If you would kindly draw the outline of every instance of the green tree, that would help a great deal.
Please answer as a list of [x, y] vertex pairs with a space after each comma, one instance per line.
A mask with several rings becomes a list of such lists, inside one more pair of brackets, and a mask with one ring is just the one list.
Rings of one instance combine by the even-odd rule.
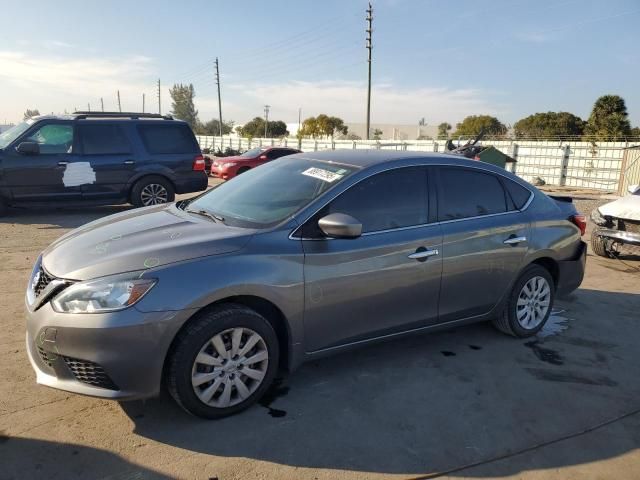
[[[195, 130], [196, 133], [202, 135], [211, 135], [216, 136], [220, 135], [220, 124], [218, 119], [213, 119], [203, 124], [204, 123], [199, 122]], [[223, 121], [222, 126], [222, 131], [223, 135], [229, 134], [233, 131], [234, 121]]]
[[468, 116], [461, 122], [456, 125], [456, 130], [453, 135], [454, 137], [463, 136], [476, 136], [484, 129], [486, 135], [490, 135], [497, 136], [506, 134], [507, 128], [495, 117], [487, 115], [471, 115], [473, 116]]
[[625, 138], [631, 134], [631, 128], [624, 99], [617, 95], [604, 95], [597, 99], [593, 107], [592, 112], [589, 118], [584, 132], [587, 140], [604, 141], [610, 141]]
[[551, 138], [568, 139], [574, 138], [583, 134], [586, 122], [580, 118], [568, 112], [547, 112], [545, 113], [539, 112], [519, 120], [514, 125], [514, 129], [516, 138], [526, 138], [534, 140], [538, 140]]
[[186, 122], [194, 129], [199, 125], [198, 112], [195, 108], [194, 101], [195, 93], [193, 85], [174, 84], [174, 86], [170, 89], [170, 93], [172, 100], [172, 114], [173, 116]]
[[33, 117], [41, 115], [38, 109], [28, 109], [24, 112], [23, 119], [26, 120]]
[[[265, 120], [261, 117], [255, 117], [254, 119], [242, 126], [240, 131], [242, 136], [253, 138], [254, 137], [263, 137], [265, 133]], [[282, 121], [269, 121], [267, 127], [267, 135], [270, 137], [283, 137], [289, 134], [286, 124]]]
[[333, 137], [336, 135], [346, 135], [348, 131], [348, 127], [345, 125], [343, 120], [339, 117], [329, 116], [325, 114], [321, 114], [316, 117], [310, 117], [305, 119], [299, 132], [299, 137], [311, 137], [315, 139], [319, 136], [324, 136]]
[[302, 125], [298, 133], [299, 138], [306, 137], [317, 138], [321, 134], [318, 123], [316, 117], [309, 117], [303, 121]]
[[452, 129], [452, 127], [448, 122], [444, 122], [438, 125], [438, 138], [441, 139], [448, 139], [449, 135], [449, 131], [453, 130]]
[[634, 138], [640, 138], [640, 127], [633, 127], [630, 132], [630, 136]]
[[380, 140], [382, 135], [383, 135], [383, 131], [377, 128], [373, 130], [372, 135], [372, 136], [374, 140]]

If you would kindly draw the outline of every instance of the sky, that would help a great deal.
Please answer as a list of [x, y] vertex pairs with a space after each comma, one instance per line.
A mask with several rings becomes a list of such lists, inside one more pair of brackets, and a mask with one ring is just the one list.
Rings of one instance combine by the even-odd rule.
[[[300, 107], [303, 118], [325, 112], [359, 124], [365, 122], [367, 74], [365, 39], [365, 2], [360, 0], [150, 1], [0, 0], [3, 24], [0, 34], [0, 123], [20, 121], [27, 107], [45, 113], [99, 108], [102, 97], [105, 110], [117, 110], [117, 93], [119, 89], [123, 111], [141, 111], [144, 93], [147, 111], [158, 112], [156, 81], [161, 78], [162, 112], [171, 111], [168, 89], [174, 83], [193, 83], [196, 94], [195, 103], [202, 121], [219, 116], [213, 62], [219, 56], [223, 118], [241, 124], [263, 113], [265, 103], [270, 105], [270, 119], [297, 122]], [[417, 124], [423, 117], [428, 125], [460, 122], [466, 115], [491, 114], [507, 125], [535, 112], [568, 111], [586, 119], [598, 95], [617, 94], [625, 98], [632, 125], [640, 127], [640, 1], [630, 0], [373, 0], [374, 13], [371, 123]]]

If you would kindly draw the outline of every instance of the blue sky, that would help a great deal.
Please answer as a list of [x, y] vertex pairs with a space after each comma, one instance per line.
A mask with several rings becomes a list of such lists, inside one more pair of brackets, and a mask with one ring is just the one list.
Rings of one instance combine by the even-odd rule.
[[[99, 107], [102, 96], [106, 109], [116, 109], [116, 90], [120, 90], [124, 110], [141, 110], [142, 93], [146, 93], [147, 109], [157, 110], [155, 83], [159, 76], [163, 83], [163, 113], [171, 110], [167, 88], [174, 82], [194, 83], [197, 106], [202, 120], [218, 116], [212, 60], [220, 58], [224, 118], [241, 123], [261, 113], [265, 103], [271, 104], [271, 117], [294, 123], [300, 106], [304, 117], [325, 112], [352, 122], [364, 122], [366, 86], [365, 15], [366, 2], [345, 0], [299, 1], [90, 1], [0, 0], [3, 22], [0, 32], [0, 120], [18, 121], [27, 107], [46, 112]], [[640, 2], [636, 0], [510, 0], [375, 0], [372, 122], [414, 124], [423, 116], [431, 126], [445, 120], [453, 124], [469, 114], [492, 113], [508, 124], [537, 111], [570, 111], [586, 119], [597, 96], [612, 93], [624, 96], [633, 125], [640, 125]]]

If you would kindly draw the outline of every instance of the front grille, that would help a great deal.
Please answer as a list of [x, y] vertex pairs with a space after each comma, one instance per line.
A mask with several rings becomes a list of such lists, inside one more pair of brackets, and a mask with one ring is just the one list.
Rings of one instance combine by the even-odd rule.
[[55, 354], [45, 351], [42, 347], [38, 346], [37, 348], [39, 356], [44, 363], [50, 367], [52, 367], [54, 361], [58, 358]]
[[64, 358], [65, 362], [77, 380], [83, 383], [102, 388], [113, 390], [120, 390], [117, 386], [106, 373], [100, 365], [89, 361], [77, 359], [65, 356]]
[[54, 277], [50, 275], [40, 266], [39, 273], [39, 278], [37, 284], [33, 288], [34, 294], [36, 298], [39, 297], [42, 292], [50, 283], [54, 278]]
[[618, 229], [621, 230], [633, 233], [640, 233], [640, 222], [635, 222], [619, 219], [618, 222]]

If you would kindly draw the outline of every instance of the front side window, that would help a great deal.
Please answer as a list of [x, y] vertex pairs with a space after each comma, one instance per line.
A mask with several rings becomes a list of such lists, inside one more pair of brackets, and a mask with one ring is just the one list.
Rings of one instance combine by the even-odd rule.
[[29, 119], [25, 121], [20, 123], [1, 133], [0, 134], [0, 148], [4, 148], [10, 144], [32, 126], [35, 120]]
[[127, 154], [131, 151], [129, 143], [123, 130], [119, 125], [107, 124], [94, 124], [90, 125], [82, 125], [78, 127], [83, 154], [88, 155], [117, 154]]
[[28, 136], [24, 141], [27, 142], [34, 142], [40, 145], [40, 154], [58, 154], [71, 153], [73, 145], [73, 125], [69, 124], [63, 124], [56, 123], [44, 125]]
[[323, 235], [317, 226], [318, 220], [324, 216], [334, 213], [342, 213], [350, 215], [362, 223], [362, 232], [367, 233], [420, 225], [428, 223], [428, 193], [426, 171], [425, 167], [406, 167], [376, 174], [354, 185], [340, 195], [311, 219], [306, 226], [303, 236], [307, 238], [314, 238]]
[[506, 212], [507, 208], [505, 192], [498, 178], [491, 174], [472, 169], [463, 168], [441, 168], [440, 173], [440, 179], [438, 217], [440, 221], [454, 220]]
[[279, 223], [305, 207], [311, 202], [348, 177], [356, 168], [343, 165], [300, 158], [294, 159], [283, 158], [282, 161], [268, 163], [258, 168], [252, 169], [235, 178], [216, 187], [187, 205], [186, 210], [204, 210], [223, 218], [224, 223], [234, 226], [254, 228], [265, 228]]

